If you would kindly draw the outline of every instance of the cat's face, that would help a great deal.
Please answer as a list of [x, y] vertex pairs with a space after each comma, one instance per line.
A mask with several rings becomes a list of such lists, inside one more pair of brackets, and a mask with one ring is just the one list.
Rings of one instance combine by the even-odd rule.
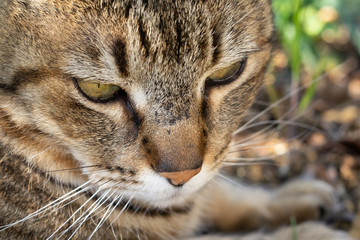
[[[269, 56], [272, 30], [270, 5], [268, 0], [210, 1], [128, 1], [85, 1], [29, 0], [24, 3], [12, 2], [8, 27], [4, 27], [7, 37], [17, 38], [12, 44], [4, 38], [0, 45], [3, 52], [0, 59], [2, 66], [0, 87], [1, 112], [11, 117], [6, 122], [2, 119], [3, 130], [16, 126], [17, 131], [7, 130], [9, 140], [20, 149], [25, 142], [41, 153], [35, 156], [30, 148], [23, 152], [37, 168], [44, 170], [82, 167], [76, 171], [58, 171], [48, 173], [61, 182], [75, 184], [91, 179], [95, 186], [112, 187], [128, 198], [160, 206], [183, 202], [189, 194], [199, 189], [215, 174], [225, 156], [232, 134], [239, 126], [240, 119], [253, 100], [265, 70]], [[172, 185], [167, 178], [173, 179], [181, 187]]]

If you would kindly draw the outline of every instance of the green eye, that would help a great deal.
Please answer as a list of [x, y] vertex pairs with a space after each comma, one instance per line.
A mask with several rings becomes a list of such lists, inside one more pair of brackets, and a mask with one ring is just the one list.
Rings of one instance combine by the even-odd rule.
[[238, 62], [229, 66], [219, 70], [215, 72], [208, 77], [208, 79], [215, 80], [222, 80], [227, 79], [233, 76], [237, 71], [240, 65], [240, 62]]
[[246, 63], [246, 58], [243, 60], [235, 63], [229, 66], [219, 70], [213, 73], [207, 78], [208, 84], [213, 85], [220, 85], [229, 83], [238, 78], [243, 71], [245, 67]]
[[76, 80], [77, 84], [80, 89], [82, 93], [92, 100], [99, 101], [104, 101], [109, 100], [117, 95], [121, 88], [117, 86], [112, 84], [105, 84], [80, 80]]

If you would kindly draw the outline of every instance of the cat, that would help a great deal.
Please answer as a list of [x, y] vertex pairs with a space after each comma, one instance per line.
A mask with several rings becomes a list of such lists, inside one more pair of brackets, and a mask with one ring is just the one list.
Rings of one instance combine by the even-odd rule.
[[[273, 34], [271, 3], [267, 0], [219, 0], [197, 1], [184, 0], [164, 1], [140, 0], [1, 0], [0, 5], [0, 184], [0, 239], [256, 239], [293, 239], [293, 228], [284, 226], [292, 215], [300, 222], [307, 220], [321, 220], [323, 213], [331, 214], [338, 204], [331, 186], [319, 181], [296, 181], [272, 192], [253, 187], [240, 187], [216, 176], [227, 154], [232, 136], [259, 89], [270, 58]], [[351, 239], [344, 233], [333, 230], [320, 223], [310, 221], [296, 225], [299, 239]]]

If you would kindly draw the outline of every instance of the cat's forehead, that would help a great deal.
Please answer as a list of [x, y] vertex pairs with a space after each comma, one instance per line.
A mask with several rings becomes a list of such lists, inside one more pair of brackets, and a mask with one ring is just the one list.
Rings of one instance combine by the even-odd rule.
[[[71, 49], [72, 53], [68, 68], [73, 73], [79, 74], [86, 78], [115, 81], [120, 74], [122, 81], [129, 79], [149, 79], [149, 76], [171, 81], [178, 77], [186, 79], [197, 77], [213, 66], [220, 63], [227, 64], [240, 58], [242, 54], [258, 47], [258, 33], [251, 33], [250, 28], [243, 25], [248, 18], [255, 19], [259, 13], [247, 11], [247, 6], [259, 1], [159, 1], [97, 1], [89, 3], [88, 10], [84, 14], [84, 22], [77, 38], [75, 47]], [[149, 82], [154, 83], [153, 78]], [[255, 17], [250, 15], [255, 13]]]
[[119, 1], [118, 5], [112, 4], [97, 7], [91, 10], [91, 16], [83, 28], [79, 29], [75, 44], [69, 48], [71, 59], [70, 69], [77, 69], [89, 67], [95, 68], [97, 73], [102, 69], [116, 69], [121, 78], [127, 79], [149, 77], [145, 75], [156, 76], [160, 78], [170, 75], [196, 74], [212, 58], [213, 46], [212, 34], [209, 11], [205, 6], [195, 7], [187, 2], [181, 5], [167, 3], [159, 4], [153, 4], [137, 1], [124, 3]]

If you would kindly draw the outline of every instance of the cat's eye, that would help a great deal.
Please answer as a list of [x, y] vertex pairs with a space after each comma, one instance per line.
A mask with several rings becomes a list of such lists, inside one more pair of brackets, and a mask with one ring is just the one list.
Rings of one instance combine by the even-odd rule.
[[246, 63], [246, 57], [242, 60], [232, 64], [229, 66], [216, 71], [207, 77], [207, 84], [210, 85], [220, 85], [227, 84], [233, 81], [238, 78], [243, 71], [245, 67]]
[[78, 87], [83, 94], [91, 100], [95, 101], [99, 101], [102, 102], [110, 100], [116, 96], [117, 96], [119, 92], [121, 89], [120, 87], [112, 84], [106, 84], [76, 79], [75, 81]]

